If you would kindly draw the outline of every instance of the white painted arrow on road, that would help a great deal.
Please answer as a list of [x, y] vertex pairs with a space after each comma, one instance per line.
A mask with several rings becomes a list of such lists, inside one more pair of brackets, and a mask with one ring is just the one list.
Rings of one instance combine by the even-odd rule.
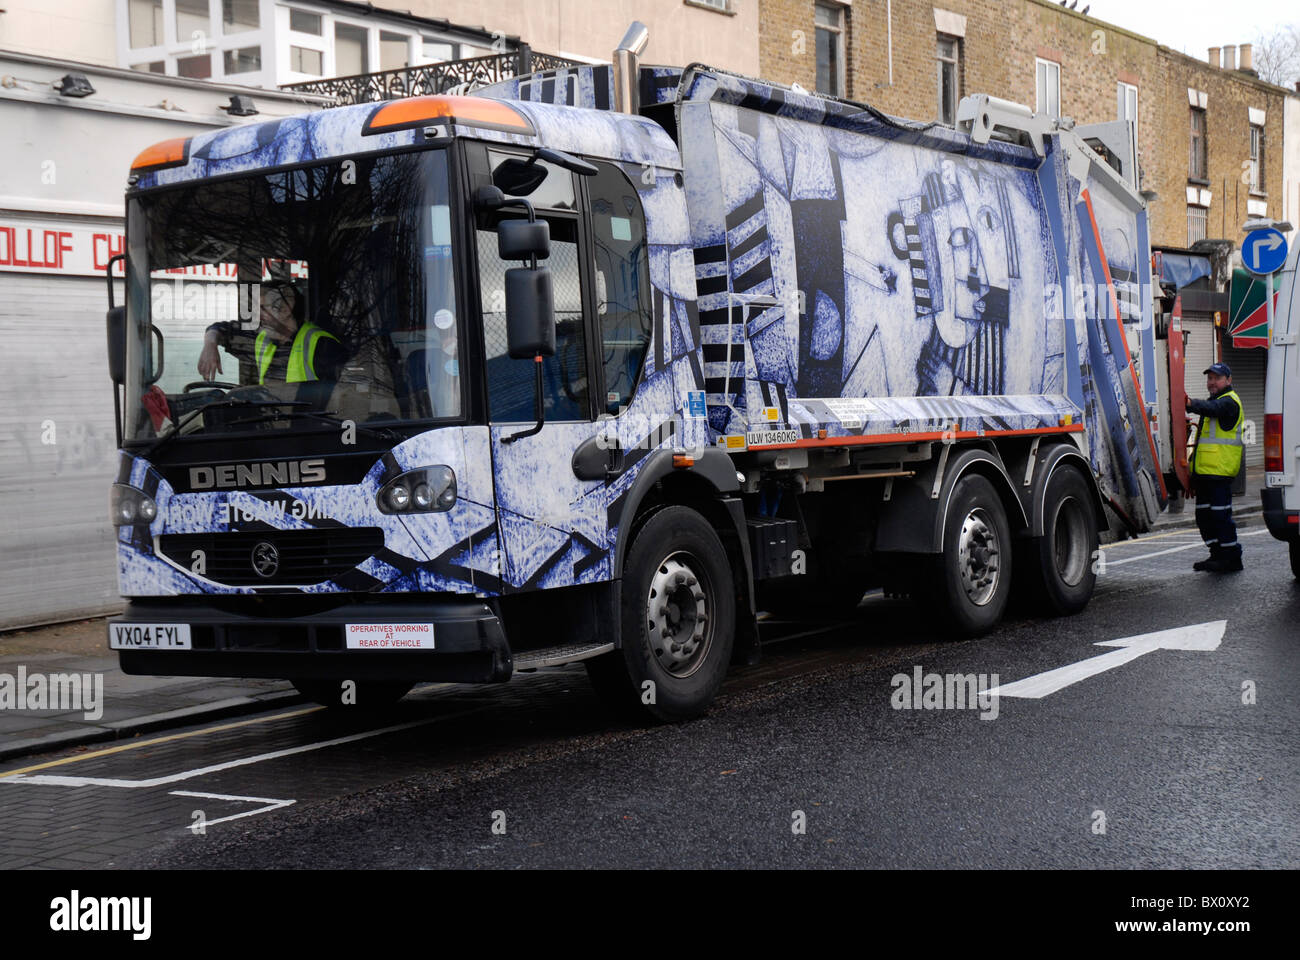
[[1225, 632], [1226, 620], [1218, 620], [1125, 638], [1099, 642], [1095, 645], [1121, 648], [1113, 651], [989, 690], [985, 695], [1039, 699], [1095, 675], [1122, 665], [1155, 650], [1190, 650], [1211, 651], [1218, 648]]

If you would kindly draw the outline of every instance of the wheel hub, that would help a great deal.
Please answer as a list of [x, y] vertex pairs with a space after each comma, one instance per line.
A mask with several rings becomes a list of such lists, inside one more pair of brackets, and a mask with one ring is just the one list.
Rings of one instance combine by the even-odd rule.
[[975, 508], [969, 512], [962, 525], [959, 543], [959, 568], [962, 585], [967, 597], [977, 605], [987, 604], [996, 592], [1000, 577], [1000, 548], [995, 529], [986, 511], [982, 508]]
[[688, 554], [678, 552], [666, 558], [653, 573], [647, 597], [647, 616], [650, 647], [661, 667], [672, 676], [685, 677], [694, 672], [703, 661], [711, 636], [707, 585], [696, 571], [700, 564]]

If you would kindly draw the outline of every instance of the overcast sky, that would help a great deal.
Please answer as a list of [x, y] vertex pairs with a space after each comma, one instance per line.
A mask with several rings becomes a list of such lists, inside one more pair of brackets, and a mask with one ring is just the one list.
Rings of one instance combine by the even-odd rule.
[[1209, 46], [1239, 45], [1244, 42], [1251, 42], [1260, 34], [1285, 23], [1300, 23], [1300, 4], [1295, 0], [1078, 0], [1078, 11], [1090, 5], [1089, 15], [1104, 20], [1154, 39], [1161, 44], [1205, 60]]

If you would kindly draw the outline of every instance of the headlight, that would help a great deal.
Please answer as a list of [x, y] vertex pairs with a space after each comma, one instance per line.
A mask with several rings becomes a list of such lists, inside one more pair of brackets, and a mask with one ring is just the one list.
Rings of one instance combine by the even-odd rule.
[[381, 512], [391, 514], [442, 512], [449, 510], [455, 505], [457, 497], [455, 472], [447, 465], [437, 465], [408, 471], [392, 479], [379, 490], [377, 497], [377, 504]]
[[111, 489], [110, 500], [110, 513], [111, 521], [115, 527], [138, 525], [148, 525], [156, 518], [158, 510], [156, 502], [138, 489], [122, 484], [114, 484]]

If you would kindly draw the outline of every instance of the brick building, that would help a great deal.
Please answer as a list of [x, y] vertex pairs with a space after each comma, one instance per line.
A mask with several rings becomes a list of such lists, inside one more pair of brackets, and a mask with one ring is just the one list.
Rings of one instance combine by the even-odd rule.
[[[1156, 41], [1045, 0], [941, 0], [940, 5], [920, 0], [760, 0], [760, 66], [763, 77], [869, 103], [887, 112], [914, 119], [953, 120], [956, 103], [967, 93], [987, 93], [1085, 123], [1136, 117], [1143, 188], [1158, 194], [1151, 208], [1153, 243], [1181, 248], [1207, 236], [1241, 242], [1241, 224], [1251, 215], [1283, 216], [1283, 103], [1296, 95], [1236, 68], [1235, 48], [1213, 49], [1211, 64], [1159, 45]], [[1287, 187], [1300, 192], [1299, 170], [1286, 174]], [[1244, 46], [1240, 64], [1249, 68], [1249, 46]]]

